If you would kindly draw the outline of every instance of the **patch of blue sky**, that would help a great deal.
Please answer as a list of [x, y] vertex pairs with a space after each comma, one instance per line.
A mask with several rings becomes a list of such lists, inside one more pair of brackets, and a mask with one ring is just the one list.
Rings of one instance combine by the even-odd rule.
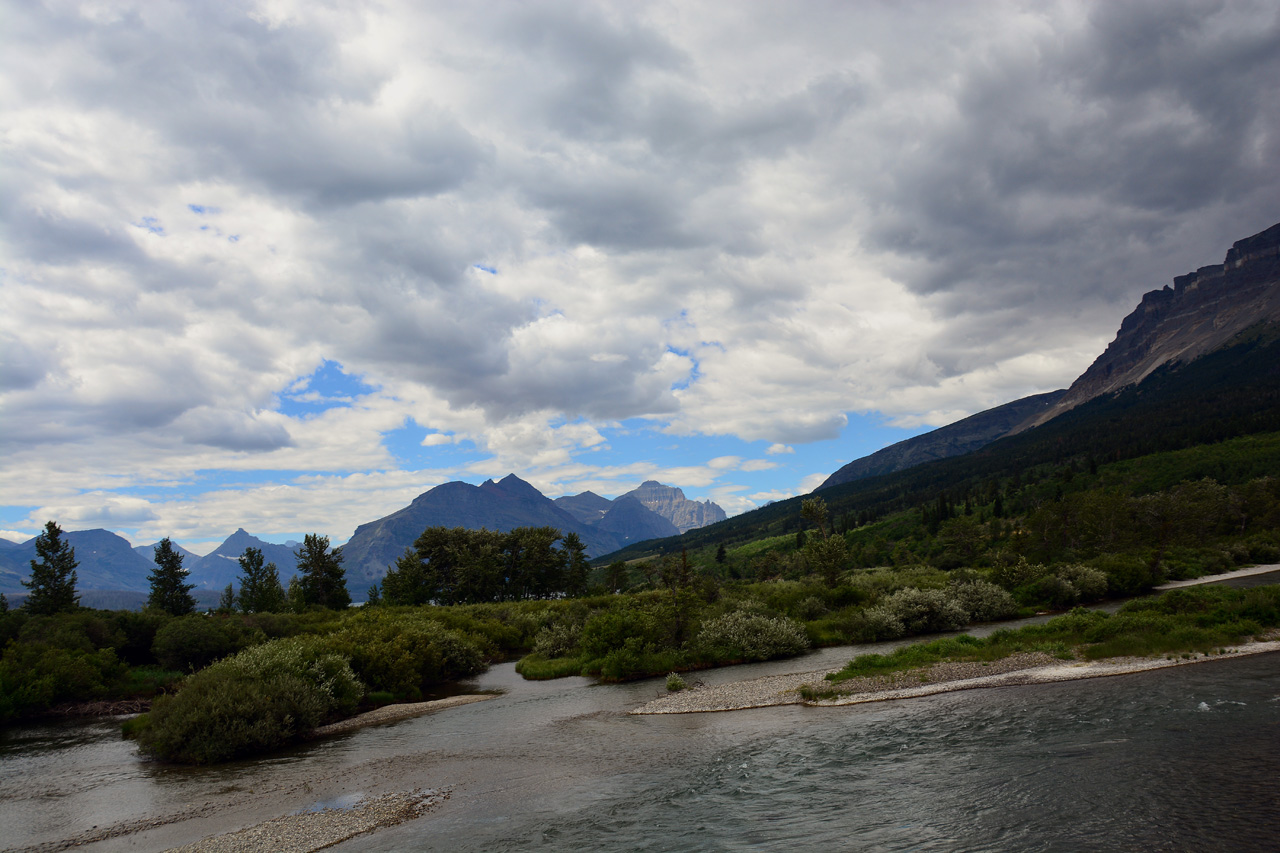
[[677, 381], [672, 384], [672, 388], [676, 390], [682, 390], [687, 388], [701, 378], [700, 363], [698, 360], [691, 352], [668, 345], [667, 352], [690, 360], [692, 367], [687, 377]]
[[378, 387], [367, 384], [359, 377], [346, 373], [340, 363], [327, 359], [309, 376], [299, 377], [278, 395], [278, 410], [286, 416], [303, 418], [316, 415], [332, 408], [349, 407], [357, 398], [377, 391]]
[[188, 204], [188, 209], [198, 215], [214, 215], [221, 212], [219, 208], [213, 206], [197, 204]]
[[402, 427], [382, 433], [382, 443], [401, 468], [406, 470], [445, 469], [463, 466], [485, 457], [470, 440], [455, 441], [453, 437], [421, 426], [410, 417]]
[[[39, 529], [28, 520], [32, 513], [37, 511], [38, 507], [34, 505], [25, 506], [19, 505], [0, 505], [0, 529], [19, 531], [31, 531], [31, 537], [39, 534]], [[9, 539], [14, 542], [14, 537]]]
[[144, 229], [151, 233], [164, 236], [165, 232], [157, 217], [149, 216], [145, 216], [134, 226]]
[[[652, 423], [641, 419], [627, 420], [618, 428], [602, 430], [609, 446], [594, 453], [578, 454], [578, 461], [606, 467], [645, 463], [659, 469], [689, 468], [720, 465], [714, 483], [705, 486], [676, 482], [668, 483], [681, 487], [689, 498], [699, 500], [714, 498], [714, 490], [728, 486], [742, 487], [734, 492], [746, 498], [754, 494], [796, 494], [803, 481], [818, 474], [829, 475], [848, 462], [900, 441], [928, 431], [928, 427], [905, 429], [889, 425], [889, 417], [874, 413], [850, 414], [842, 434], [834, 439], [776, 447], [767, 441], [748, 441], [731, 436], [673, 435], [664, 433]], [[638, 484], [619, 480], [619, 492]]]
[[478, 264], [472, 264], [473, 268], [492, 275], [496, 275], [498, 271], [495, 267]]

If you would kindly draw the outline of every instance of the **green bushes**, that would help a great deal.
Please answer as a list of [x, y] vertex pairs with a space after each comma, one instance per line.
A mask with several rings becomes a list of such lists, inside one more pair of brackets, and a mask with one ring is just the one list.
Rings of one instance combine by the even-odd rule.
[[996, 632], [982, 640], [967, 635], [902, 647], [887, 655], [862, 655], [827, 679], [836, 683], [854, 677], [911, 669], [945, 660], [991, 660], [1019, 652], [1039, 651], [1062, 656], [1076, 655], [1088, 659], [1135, 655], [1146, 656], [1193, 652], [1210, 652], [1280, 626], [1280, 587], [1271, 586], [1240, 590], [1218, 587], [1198, 587], [1172, 591], [1162, 596], [1130, 602], [1114, 615], [1079, 608], [1043, 624]]
[[43, 643], [10, 643], [0, 661], [0, 721], [6, 721], [44, 711], [60, 703], [107, 697], [112, 686], [124, 676], [126, 669], [111, 649], [94, 650], [61, 648]]
[[696, 647], [699, 657], [710, 662], [747, 661], [760, 661], [800, 654], [809, 648], [809, 641], [802, 625], [784, 617], [773, 618], [756, 613], [739, 610], [705, 622], [697, 638]]
[[437, 683], [461, 679], [483, 671], [485, 664], [478, 650], [453, 632], [441, 627], [420, 611], [382, 612], [374, 610], [360, 613], [346, 620], [341, 629], [325, 639], [325, 648], [344, 657], [357, 675], [372, 690], [387, 691], [404, 698], [418, 698], [423, 689]]
[[188, 678], [176, 696], [159, 698], [145, 721], [135, 727], [141, 748], [153, 756], [184, 763], [212, 763], [271, 750], [297, 740], [322, 723], [352, 714], [367, 688], [383, 703], [388, 697], [417, 698], [430, 685], [474, 675], [486, 666], [476, 647], [439, 625], [421, 611], [374, 611], [352, 615], [328, 636], [299, 636], [269, 641], [220, 660]]
[[248, 629], [239, 618], [193, 614], [173, 619], [156, 632], [152, 650], [156, 661], [166, 669], [188, 672], [200, 670], [219, 659], [266, 639], [261, 632]]
[[143, 722], [134, 729], [142, 750], [153, 756], [181, 763], [207, 764], [268, 751], [295, 741], [324, 722], [350, 714], [365, 690], [344, 658], [327, 650], [323, 640], [316, 638], [293, 638], [272, 641], [246, 650], [212, 665], [189, 678], [176, 696], [159, 698]]
[[957, 603], [968, 615], [968, 620], [974, 622], [989, 622], [1013, 617], [1017, 613], [1018, 607], [1012, 596], [1000, 586], [981, 579], [973, 579], [954, 584], [947, 590]]

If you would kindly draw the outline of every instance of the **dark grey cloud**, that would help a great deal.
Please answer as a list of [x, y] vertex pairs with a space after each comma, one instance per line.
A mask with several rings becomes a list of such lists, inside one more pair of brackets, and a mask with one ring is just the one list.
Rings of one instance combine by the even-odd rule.
[[[976, 62], [966, 70], [951, 119], [926, 128], [913, 153], [891, 160], [893, 177], [874, 199], [879, 212], [867, 242], [927, 263], [910, 283], [923, 294], [960, 288], [976, 299], [997, 299], [1021, 280], [1038, 281], [1028, 297], [1080, 296], [1096, 289], [1120, 289], [1127, 300], [1141, 284], [1107, 281], [1121, 255], [1163, 250], [1186, 217], [1229, 201], [1280, 197], [1280, 177], [1275, 166], [1280, 152], [1280, 106], [1265, 94], [1280, 75], [1280, 24], [1273, 9], [1214, 7], [1201, 3], [1103, 4], [1095, 6], [1084, 29], [1066, 34], [1045, 34], [1023, 55], [998, 63]], [[1261, 225], [1238, 206], [1237, 232]], [[1204, 244], [1187, 247], [1186, 256], [1205, 251]]]

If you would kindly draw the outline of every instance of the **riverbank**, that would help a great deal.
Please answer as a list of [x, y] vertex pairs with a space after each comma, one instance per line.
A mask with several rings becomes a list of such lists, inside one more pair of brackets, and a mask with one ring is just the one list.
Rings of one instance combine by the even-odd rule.
[[449, 797], [448, 789], [391, 793], [364, 800], [349, 808], [329, 808], [316, 812], [306, 812], [278, 817], [238, 831], [212, 837], [174, 849], [171, 853], [312, 853], [367, 833], [397, 825], [422, 816]]
[[1187, 657], [1135, 658], [1116, 658], [1093, 661], [1062, 661], [1042, 653], [1019, 653], [994, 662], [941, 662], [928, 667], [891, 674], [853, 679], [842, 682], [835, 697], [807, 700], [800, 694], [803, 687], [823, 692], [833, 688], [824, 678], [838, 668], [766, 677], [683, 691], [662, 696], [629, 712], [633, 715], [704, 713], [786, 705], [836, 706], [917, 697], [961, 690], [1046, 683], [1113, 676], [1280, 651], [1280, 641], [1269, 640], [1243, 644], [1214, 655], [1194, 654]]
[[391, 704], [330, 724], [318, 728], [311, 732], [310, 738], [325, 737], [370, 726], [408, 719], [439, 710], [491, 699], [498, 694], [463, 694], [438, 700], [414, 703]]

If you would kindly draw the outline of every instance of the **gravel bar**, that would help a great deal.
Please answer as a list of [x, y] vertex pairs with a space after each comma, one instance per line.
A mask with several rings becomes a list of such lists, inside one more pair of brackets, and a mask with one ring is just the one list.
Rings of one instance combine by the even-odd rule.
[[[798, 704], [826, 706], [856, 704], [922, 696], [968, 689], [1045, 683], [1126, 674], [1160, 668], [1206, 662], [1253, 654], [1280, 651], [1280, 641], [1254, 642], [1213, 655], [1196, 654], [1186, 658], [1116, 658], [1097, 661], [1063, 661], [1042, 653], [1020, 653], [992, 662], [942, 662], [929, 667], [881, 676], [857, 678], [834, 685], [825, 681], [825, 674], [839, 670], [821, 670], [773, 676], [708, 687], [696, 688], [662, 696], [630, 712], [636, 715], [699, 713]], [[806, 702], [798, 691], [806, 684], [820, 690], [836, 689], [836, 697]]]
[[251, 827], [212, 837], [174, 849], [174, 853], [311, 853], [375, 830], [400, 824], [419, 817], [449, 797], [449, 790], [419, 790], [408, 792], [389, 793], [362, 801], [352, 808], [341, 809], [333, 808], [278, 817]]
[[386, 705], [365, 713], [318, 728], [311, 732], [310, 737], [315, 738], [328, 736], [369, 726], [397, 721], [419, 716], [426, 713], [494, 698], [497, 694], [463, 694], [443, 699], [416, 703], [406, 703]]

